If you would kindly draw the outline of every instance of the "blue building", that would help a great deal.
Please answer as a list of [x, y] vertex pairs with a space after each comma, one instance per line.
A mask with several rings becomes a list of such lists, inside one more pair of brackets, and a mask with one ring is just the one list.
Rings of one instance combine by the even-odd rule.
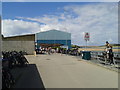
[[40, 47], [41, 45], [41, 47], [46, 45], [47, 46], [52, 46], [56, 45], [63, 46], [68, 46], [66, 47], [71, 48], [71, 33], [66, 32], [57, 30], [50, 30], [48, 31], [36, 33], [35, 37], [37, 45], [37, 47]]

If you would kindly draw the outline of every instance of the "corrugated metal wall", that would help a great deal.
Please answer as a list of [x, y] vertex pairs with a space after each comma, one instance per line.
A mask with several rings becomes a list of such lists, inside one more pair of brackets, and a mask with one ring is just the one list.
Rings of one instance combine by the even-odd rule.
[[66, 32], [55, 30], [49, 30], [51, 31], [41, 32], [36, 34], [36, 39], [39, 40], [71, 40], [71, 34]]
[[49, 30], [51, 31], [42, 32], [38, 33], [35, 35], [37, 43], [40, 44], [42, 43], [47, 44], [56, 44], [67, 45], [70, 49], [71, 47], [71, 33], [61, 31], [55, 30]]

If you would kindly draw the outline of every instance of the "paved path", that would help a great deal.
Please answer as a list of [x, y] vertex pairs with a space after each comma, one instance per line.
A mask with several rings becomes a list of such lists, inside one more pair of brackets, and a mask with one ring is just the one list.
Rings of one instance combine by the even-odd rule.
[[38, 70], [42, 79], [43, 83], [46, 89], [47, 88], [118, 88], [118, 73], [113, 71], [108, 70], [104, 68], [91, 64], [85, 61], [79, 59], [73, 56], [62, 55], [58, 54], [54, 54], [52, 55], [48, 55], [26, 56], [31, 64], [36, 64]]

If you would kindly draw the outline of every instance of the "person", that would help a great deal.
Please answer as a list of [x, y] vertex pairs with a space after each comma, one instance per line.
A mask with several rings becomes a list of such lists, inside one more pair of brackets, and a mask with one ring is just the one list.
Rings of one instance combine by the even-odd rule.
[[60, 48], [56, 48], [56, 53], [58, 53], [59, 49]]
[[107, 60], [109, 57], [109, 47], [110, 45], [108, 41], [106, 41], [106, 46], [105, 44], [106, 47], [105, 49], [106, 55]]
[[76, 48], [76, 56], [78, 56], [79, 55], [78, 48]]
[[46, 49], [46, 54], [50, 54], [49, 53], [48, 51], [50, 50], [48, 50], [49, 48], [48, 46]]
[[109, 44], [110, 45], [108, 41], [106, 41], [106, 47], [109, 48]]
[[61, 56], [63, 52], [63, 48], [61, 48], [60, 50]]
[[110, 64], [114, 64], [113, 61], [113, 53], [112, 46], [109, 46], [109, 56]]
[[108, 58], [110, 60], [110, 64], [114, 64], [113, 61], [113, 53], [112, 46], [108, 43], [110, 42], [106, 41], [106, 54], [107, 60]]
[[48, 53], [50, 56], [51, 53], [51, 49], [53, 48], [49, 47], [48, 49]]

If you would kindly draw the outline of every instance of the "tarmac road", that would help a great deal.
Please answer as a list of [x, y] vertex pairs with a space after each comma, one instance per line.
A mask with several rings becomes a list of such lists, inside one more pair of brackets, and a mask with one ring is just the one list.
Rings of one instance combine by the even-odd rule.
[[[26, 56], [30, 63], [31, 64], [36, 65], [36, 67], [39, 73], [45, 88], [118, 88], [118, 73], [113, 71], [108, 70], [104, 68], [97, 66], [93, 64], [88, 63], [85, 61], [79, 59], [73, 56], [70, 56], [58, 54], [54, 54], [50, 55], [36, 55], [38, 56], [28, 55]], [[32, 74], [32, 77], [34, 77], [34, 72], [30, 74]], [[25, 79], [24, 77], [23, 81]]]

